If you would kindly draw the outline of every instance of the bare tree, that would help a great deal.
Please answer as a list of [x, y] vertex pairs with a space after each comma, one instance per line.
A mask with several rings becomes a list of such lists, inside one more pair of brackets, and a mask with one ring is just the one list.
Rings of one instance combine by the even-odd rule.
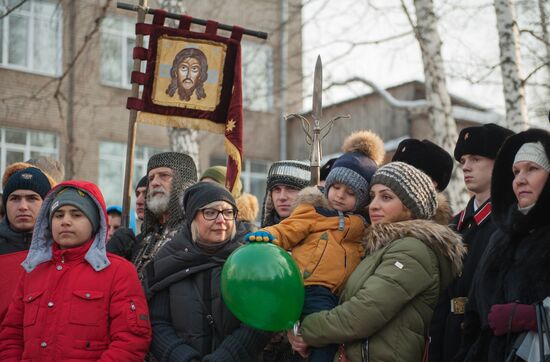
[[[170, 146], [171, 150], [184, 153], [192, 157], [197, 167], [198, 172], [200, 173], [199, 156], [198, 131], [193, 129], [185, 128], [169, 128], [167, 129], [170, 141]], [[159, 3], [159, 7], [169, 12], [182, 14], [186, 13], [184, 6], [182, 1], [172, 0], [161, 0]], [[173, 26], [173, 21], [169, 19]]]
[[506, 118], [507, 127], [516, 131], [520, 131], [526, 129], [528, 125], [527, 109], [525, 97], [525, 88], [520, 73], [520, 67], [521, 59], [520, 50], [519, 31], [516, 18], [515, 7], [513, 0], [495, 0], [494, 3], [497, 21], [497, 27], [499, 36], [500, 56], [500, 66], [502, 75], [503, 89], [503, 93], [505, 98]]

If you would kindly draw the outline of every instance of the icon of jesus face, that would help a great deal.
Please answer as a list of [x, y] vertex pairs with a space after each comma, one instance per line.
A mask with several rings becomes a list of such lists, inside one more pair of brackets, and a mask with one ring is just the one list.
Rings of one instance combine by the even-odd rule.
[[197, 81], [201, 71], [201, 66], [199, 60], [193, 57], [189, 57], [182, 60], [179, 64], [177, 70], [178, 84], [183, 88], [189, 91], [193, 89], [196, 85]]

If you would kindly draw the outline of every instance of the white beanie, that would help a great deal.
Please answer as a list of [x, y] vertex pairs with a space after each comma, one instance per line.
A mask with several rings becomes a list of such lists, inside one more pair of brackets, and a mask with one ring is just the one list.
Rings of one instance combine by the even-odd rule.
[[550, 173], [550, 163], [546, 154], [546, 152], [540, 141], [535, 143], [526, 143], [522, 145], [516, 154], [513, 164], [523, 161], [530, 161], [537, 164], [543, 168]]

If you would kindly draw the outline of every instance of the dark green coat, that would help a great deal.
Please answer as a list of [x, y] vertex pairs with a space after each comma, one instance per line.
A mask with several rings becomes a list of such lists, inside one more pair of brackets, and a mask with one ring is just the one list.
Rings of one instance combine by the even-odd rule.
[[313, 314], [305, 318], [302, 325], [303, 338], [309, 345], [317, 347], [333, 343], [345, 344], [346, 356], [352, 361], [420, 361], [424, 350], [425, 338], [432, 314], [440, 293], [460, 271], [464, 249], [460, 237], [447, 227], [428, 220], [414, 220], [388, 224], [376, 224], [367, 229], [365, 236], [367, 255], [350, 277], [341, 295], [341, 304], [334, 309]]

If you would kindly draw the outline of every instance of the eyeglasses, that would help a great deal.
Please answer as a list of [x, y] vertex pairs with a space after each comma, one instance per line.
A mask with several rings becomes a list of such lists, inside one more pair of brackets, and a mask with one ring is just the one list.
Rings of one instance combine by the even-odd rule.
[[221, 213], [225, 221], [234, 220], [236, 217], [237, 211], [233, 209], [227, 209], [219, 210], [212, 208], [203, 208], [205, 209], [200, 209], [205, 220], [216, 220]]

